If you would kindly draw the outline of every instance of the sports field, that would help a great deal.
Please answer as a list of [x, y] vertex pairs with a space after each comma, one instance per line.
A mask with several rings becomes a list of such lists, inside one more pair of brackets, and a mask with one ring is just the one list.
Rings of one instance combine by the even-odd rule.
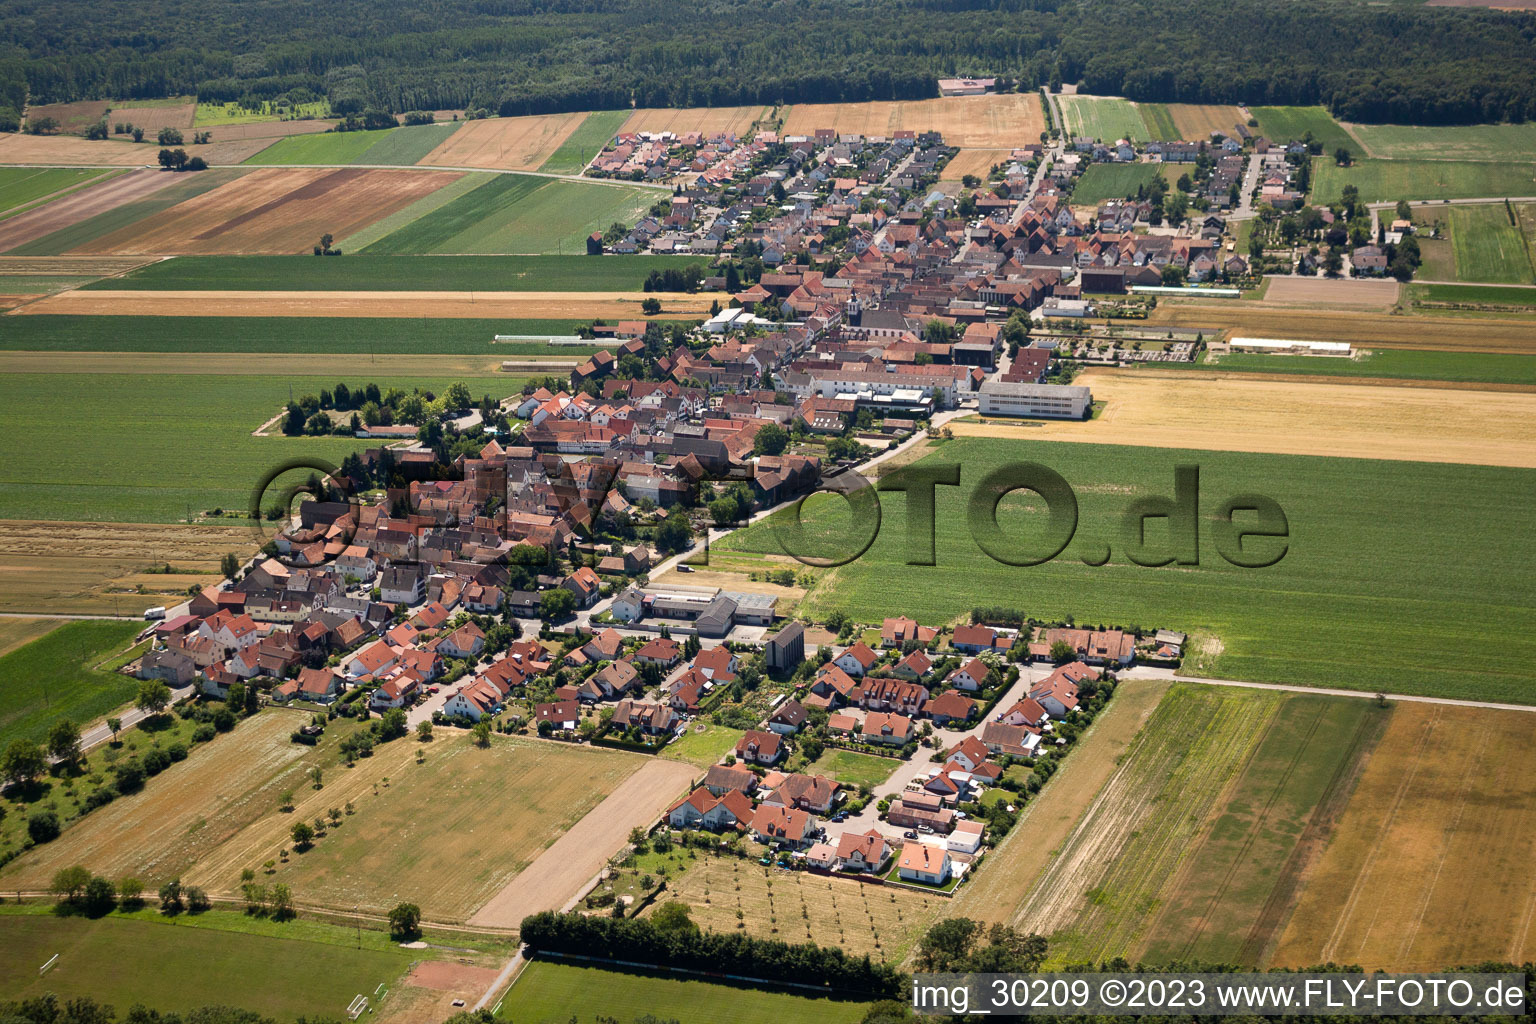
[[572, 174], [580, 173], [583, 169], [620, 130], [632, 112], [624, 110], [590, 112], [579, 125], [537, 169], [545, 173]]
[[1364, 202], [1499, 197], [1528, 197], [1536, 195], [1536, 161], [1477, 161], [1356, 159], [1350, 167], [1339, 167], [1330, 155], [1313, 158], [1312, 199], [1315, 205], [1340, 202], [1343, 187], [1352, 183], [1358, 189], [1360, 200]]
[[1074, 205], [1095, 205], [1106, 200], [1135, 197], [1139, 189], [1148, 187], [1161, 174], [1161, 165], [1152, 163], [1094, 163], [1082, 175], [1072, 190], [1071, 201]]
[[44, 168], [19, 167], [15, 168], [0, 168], [0, 213], [4, 213], [58, 192], [77, 187], [102, 176], [104, 172], [92, 169]]
[[[1528, 755], [1536, 741], [1536, 714], [1416, 704], [1399, 704], [1310, 878], [1273, 957], [1274, 965], [1296, 967], [1328, 961], [1401, 971], [1432, 970], [1484, 961], [1529, 962], [1536, 953], [1536, 882], [1528, 868], [1536, 857], [1536, 832], [1529, 825], [1536, 808], [1536, 760]], [[1467, 871], [1476, 871], [1476, 884], [1467, 884]]]
[[[1518, 217], [1510, 204], [1499, 204], [1451, 207], [1447, 211], [1454, 255], [1457, 281], [1517, 284], [1536, 284], [1536, 275]], [[1522, 204], [1529, 210], [1536, 211], [1536, 204]]]
[[[863, 557], [824, 573], [800, 609], [817, 617], [839, 608], [861, 621], [875, 621], [889, 610], [891, 592], [902, 592], [906, 614], [936, 625], [981, 604], [1016, 604], [1027, 591], [1030, 615], [1175, 628], [1203, 637], [1186, 656], [1185, 671], [1224, 677], [1536, 703], [1536, 692], [1525, 669], [1536, 649], [1521, 626], [1536, 606], [1536, 574], [1522, 538], [1536, 525], [1536, 513], [1525, 499], [1536, 482], [1533, 470], [1473, 466], [1055, 443], [1016, 433], [1007, 439], [961, 438], [938, 445], [923, 464], [963, 466], [961, 486], [937, 488], [937, 567], [908, 566], [900, 494], [884, 495], [885, 527]], [[1128, 563], [1122, 515], [1137, 496], [1172, 495], [1175, 465], [1198, 464], [1203, 508], [1213, 510], [1228, 496], [1259, 491], [1278, 502], [1287, 516], [1290, 537], [1284, 558], [1266, 569], [1239, 569], [1213, 550], [1211, 532], [1202, 531], [1199, 567], [1148, 568]], [[1075, 538], [1060, 558], [1021, 569], [996, 562], [978, 547], [965, 523], [970, 490], [991, 470], [1022, 461], [1037, 461], [1062, 473], [1075, 490], [1079, 509]], [[1006, 534], [1039, 548], [1038, 504], [1009, 496], [999, 521]], [[719, 551], [782, 551], [771, 519], [716, 542]], [[808, 502], [804, 513], [813, 538], [839, 534], [847, 520], [844, 503]], [[1405, 647], [1400, 638], [1404, 621], [1433, 621], [1436, 626]], [[1108, 546], [1111, 562], [1096, 569], [1081, 562], [1102, 556]], [[1494, 646], [1475, 641], [1491, 633], [1505, 638]]]
[[820, 128], [889, 138], [898, 130], [938, 130], [947, 145], [962, 148], [1009, 148], [1038, 142], [1046, 124], [1039, 94], [1031, 92], [907, 101], [878, 101], [836, 104], [799, 104], [790, 108], [782, 133], [811, 135]]
[[617, 130], [627, 132], [671, 132], [677, 134], [698, 131], [708, 136], [720, 133], [733, 134], [740, 138], [748, 134], [754, 124], [771, 112], [768, 106], [739, 106], [704, 108], [642, 108], [629, 113]]
[[421, 165], [531, 171], [538, 169], [581, 126], [587, 115], [580, 112], [519, 117], [482, 119], [462, 123], [461, 127], [419, 158]]
[[366, 254], [435, 253], [487, 253], [584, 254], [587, 236], [616, 222], [632, 223], [663, 194], [653, 189], [510, 174], [503, 174], [366, 247]]
[[0, 749], [19, 738], [42, 742], [52, 724], [62, 718], [69, 718], [82, 727], [130, 700], [137, 691], [137, 682], [112, 670], [141, 627], [134, 622], [80, 621], [66, 623], [0, 658]]
[[624, 1019], [638, 1008], [663, 1009], [667, 1019], [683, 1024], [781, 1024], [787, 1020], [807, 1024], [852, 1024], [862, 1019], [867, 1004], [681, 977], [637, 972], [622, 972], [541, 960], [529, 964], [502, 1001], [498, 1018], [523, 1024], [566, 1024], [573, 1016], [580, 1020], [605, 1018]]
[[[0, 915], [0, 990], [15, 1000], [55, 993], [63, 1000], [87, 996], [124, 1010], [136, 1003], [164, 1012], [183, 1012], [210, 1005], [229, 1005], [282, 1019], [318, 1014], [340, 1019], [354, 996], [392, 986], [418, 954], [386, 943], [379, 934], [369, 934], [356, 949], [353, 930], [300, 920], [274, 925], [224, 911], [168, 920], [145, 910], [130, 916], [116, 914], [96, 920], [39, 913], [30, 908], [15, 908]], [[54, 967], [40, 977], [37, 969], [55, 952], [60, 956]]]
[[1321, 144], [1326, 158], [1330, 160], [1335, 150], [1340, 147], [1346, 148], [1358, 157], [1361, 145], [1321, 106], [1259, 106], [1250, 108], [1250, 112], [1258, 122], [1256, 133], [1274, 142], [1285, 143], [1302, 140], [1308, 133]]
[[1504, 161], [1513, 155], [1536, 153], [1536, 125], [1528, 122], [1523, 124], [1452, 126], [1419, 126], [1351, 124], [1347, 128], [1364, 146], [1368, 156], [1388, 159], [1459, 160]]
[[804, 770], [805, 774], [826, 776], [851, 787], [863, 785], [873, 787], [886, 781], [901, 763], [896, 759], [880, 757], [853, 751], [828, 748], [817, 761]]
[[1084, 95], [1059, 96], [1059, 102], [1066, 122], [1065, 133], [1068, 137], [1087, 136], [1110, 144], [1122, 138], [1135, 142], [1146, 142], [1151, 140], [1150, 132], [1136, 105], [1130, 101], [1121, 98]]
[[693, 920], [705, 929], [794, 943], [809, 942], [841, 947], [850, 954], [900, 963], [947, 904], [945, 899], [902, 888], [872, 885], [853, 880], [763, 866], [755, 859], [701, 855], [682, 872], [667, 878], [668, 895], [690, 905]]

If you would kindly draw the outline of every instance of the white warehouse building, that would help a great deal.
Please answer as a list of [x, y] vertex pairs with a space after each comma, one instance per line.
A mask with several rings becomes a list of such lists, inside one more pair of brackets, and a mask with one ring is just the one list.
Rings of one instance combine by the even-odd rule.
[[1085, 419], [1092, 402], [1090, 389], [1085, 386], [1044, 384], [990, 380], [979, 387], [979, 411], [985, 415], [1073, 419]]

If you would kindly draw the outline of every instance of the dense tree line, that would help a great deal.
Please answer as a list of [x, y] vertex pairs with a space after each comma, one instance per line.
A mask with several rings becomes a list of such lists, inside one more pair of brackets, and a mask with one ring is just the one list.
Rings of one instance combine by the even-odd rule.
[[467, 107], [505, 115], [629, 107], [910, 99], [936, 95], [936, 78], [959, 73], [1001, 74], [1023, 88], [1079, 80], [1086, 91], [1156, 101], [1326, 104], [1343, 119], [1430, 123], [1525, 120], [1536, 116], [1536, 14], [1521, 12], [1301, 0], [1282, 5], [1246, 0], [1196, 8], [1186, 0], [1132, 0], [1109, 6], [1046, 0], [801, 0], [753, 4], [716, 0], [681, 6], [659, 0], [455, 0], [425, 6], [394, 0], [210, 2], [193, 18], [170, 17], [159, 0], [122, 0], [106, 6], [77, 0], [0, 0], [9, 47], [0, 63], [0, 123], [19, 104], [19, 83], [29, 86], [33, 102], [193, 93], [210, 102], [327, 99], [339, 115]]

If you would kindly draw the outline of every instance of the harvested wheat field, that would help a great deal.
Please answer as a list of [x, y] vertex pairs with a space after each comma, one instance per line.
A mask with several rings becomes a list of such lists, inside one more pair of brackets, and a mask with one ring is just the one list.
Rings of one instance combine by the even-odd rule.
[[709, 294], [622, 292], [387, 292], [127, 291], [94, 289], [66, 293], [26, 306], [28, 313], [154, 316], [437, 317], [529, 319], [645, 318], [640, 306], [647, 297], [662, 301], [661, 319], [687, 315], [707, 316], [712, 299]]
[[469, 167], [490, 169], [536, 171], [552, 153], [579, 127], [586, 117], [584, 112], [569, 113], [475, 120], [467, 122], [417, 163], [423, 166]]
[[[183, 103], [166, 103], [150, 106], [138, 106], [126, 105], [112, 108], [106, 117], [110, 130], [115, 130], [115, 126], [121, 123], [144, 129], [147, 136], [154, 136], [163, 128], [173, 128], [183, 130], [189, 142], [196, 108], [196, 100], [190, 100]], [[215, 135], [213, 141], [223, 141], [222, 137]]]
[[279, 138], [296, 135], [317, 134], [329, 131], [337, 122], [333, 120], [307, 119], [281, 121], [277, 120], [210, 126], [197, 130], [209, 133], [211, 141], [215, 143], [255, 140], [260, 140], [269, 144]]
[[[99, 374], [279, 376], [354, 377], [441, 377], [447, 375], [483, 377], [500, 375], [505, 360], [495, 355], [389, 354], [384, 355], [307, 353], [199, 353], [195, 361], [175, 352], [84, 352], [10, 351], [0, 354], [0, 366], [8, 373], [58, 374], [63, 373]], [[530, 374], [569, 372], [581, 360], [557, 355], [551, 358], [523, 357], [516, 362], [526, 365]]]
[[1237, 107], [1231, 105], [1170, 103], [1165, 105], [1181, 138], [1187, 141], [1210, 141], [1212, 131], [1232, 135], [1237, 125], [1246, 123]]
[[[646, 759], [635, 771], [637, 755], [587, 748], [553, 781], [518, 788], [520, 803], [507, 807], [507, 825], [517, 837], [531, 832], [542, 842], [554, 841], [529, 863], [511, 865], [512, 875], [504, 875], [501, 890], [483, 890], [477, 898], [454, 909], [465, 912], [478, 906], [467, 922], [475, 927], [515, 928], [526, 915], [546, 910], [559, 910], [577, 898], [581, 890], [625, 844], [632, 828], [649, 826], [686, 790], [699, 773], [693, 765], [656, 758]], [[514, 847], [522, 857], [538, 849], [525, 842]], [[563, 773], [572, 771], [588, 773], [572, 785]], [[563, 827], [553, 831], [546, 827], [563, 819]], [[546, 786], [546, 794], [528, 793], [542, 785]], [[606, 793], [606, 798], [593, 807], [597, 797]]]
[[1520, 963], [1536, 957], [1536, 789], [1536, 713], [1403, 703], [1394, 707], [1387, 731], [1367, 765], [1332, 839], [1309, 878], [1273, 957], [1273, 966], [1301, 967], [1326, 961], [1361, 965], [1367, 970], [1430, 971], [1490, 960]]
[[0, 256], [0, 276], [111, 276], [126, 273], [155, 261], [151, 258], [131, 256], [119, 257], [71, 256], [46, 256]]
[[1148, 320], [1148, 324], [1175, 327], [1196, 327], [1227, 331], [1234, 335], [1348, 342], [1357, 347], [1372, 349], [1389, 348], [1536, 354], [1536, 320], [1455, 317], [1415, 317], [1340, 309], [1307, 309], [1256, 302], [1252, 303], [1189, 301], [1160, 302]]
[[1536, 468], [1536, 394], [1495, 392], [1433, 387], [1385, 390], [1373, 385], [1258, 380], [1250, 376], [1226, 376], [1215, 371], [1196, 380], [1188, 372], [1145, 370], [1094, 370], [1078, 379], [1093, 389], [1094, 401], [1107, 403], [1100, 417], [1088, 422], [1019, 422], [961, 420], [950, 423], [955, 435], [1078, 441], [1141, 446], [1440, 462]]
[[324, 232], [344, 237], [460, 178], [453, 172], [367, 169], [275, 168], [252, 171], [237, 180], [185, 201], [161, 213], [148, 224], [134, 224], [97, 238], [74, 252], [105, 254], [287, 254], [308, 252]]
[[[38, 136], [19, 134], [0, 134], [0, 163], [31, 165], [44, 164], [91, 166], [155, 166], [158, 150], [157, 146], [122, 141], [128, 137], [98, 141], [91, 141], [75, 136]], [[209, 164], [237, 164], [269, 145], [270, 139], [219, 143], [193, 147], [192, 154], [202, 156]]]
[[1169, 687], [1168, 680], [1127, 679], [1119, 684], [1113, 698], [1057, 774], [1026, 806], [1016, 826], [997, 849], [988, 855], [975, 879], [962, 889], [945, 916], [961, 916], [992, 923], [1008, 924], [1018, 916], [1035, 881], [1045, 872], [1084, 813], [1116, 772], [1116, 768]]
[[1012, 149], [962, 149], [946, 165], [940, 175], [940, 181], [958, 181], [968, 175], [973, 175], [984, 180], [989, 174], [993, 166], [1007, 163]]
[[90, 126], [101, 121], [109, 106], [105, 100], [86, 100], [67, 103], [59, 103], [30, 106], [26, 112], [26, 120], [30, 126], [46, 118], [52, 118], [57, 123], [59, 132], [83, 135]]
[[640, 108], [631, 113], [620, 128], [620, 132], [671, 132], [677, 134], [696, 131], [709, 135], [717, 133], [728, 133], [741, 137], [750, 132], [754, 124], [768, 114], [770, 108], [763, 106], [740, 106], [712, 108]]
[[1008, 148], [1038, 142], [1046, 126], [1040, 96], [1034, 92], [966, 97], [950, 97], [913, 101], [876, 101], [860, 103], [797, 105], [791, 108], [784, 127], [784, 135], [809, 135], [820, 129], [889, 137], [899, 130], [940, 130], [947, 145], [963, 148]]
[[1346, 307], [1365, 309], [1385, 310], [1397, 303], [1400, 287], [1397, 281], [1388, 279], [1342, 278], [1334, 279], [1279, 275], [1270, 278], [1264, 300], [1265, 304], [1284, 305]]
[[[191, 584], [205, 585], [217, 578], [219, 560], [225, 552], [249, 550], [254, 536], [249, 526], [62, 522], [0, 519], [0, 612], [37, 611], [84, 614], [134, 614], [151, 605], [166, 603], [160, 599], [184, 595]], [[145, 574], [146, 569], [170, 564], [177, 572], [170, 574]]]
[[119, 172], [109, 179], [83, 188], [45, 204], [0, 221], [0, 252], [7, 251], [125, 204], [147, 198], [184, 179], [174, 174], [143, 168], [123, 173]]

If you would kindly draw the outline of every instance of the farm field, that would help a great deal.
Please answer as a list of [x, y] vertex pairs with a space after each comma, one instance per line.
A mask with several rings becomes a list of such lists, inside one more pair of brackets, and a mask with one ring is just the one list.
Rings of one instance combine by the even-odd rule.
[[1259, 122], [1256, 134], [1261, 134], [1273, 142], [1285, 143], [1302, 140], [1308, 131], [1321, 145], [1326, 158], [1331, 162], [1331, 155], [1340, 146], [1357, 153], [1361, 148], [1359, 142], [1321, 106], [1257, 106], [1250, 108], [1251, 115]]
[[181, 203], [237, 180], [243, 172], [219, 169], [188, 175], [163, 174], [147, 169], [136, 169], [0, 222], [0, 246], [11, 256], [59, 256], [106, 234], [127, 228]]
[[1340, 382], [1323, 389], [1308, 381], [1208, 376], [1196, 381], [1188, 370], [1091, 371], [1082, 379], [1106, 405], [1104, 412], [1090, 422], [1057, 421], [1029, 423], [996, 418], [985, 420], [961, 419], [949, 424], [959, 436], [1060, 440], [1317, 456], [1344, 455], [1362, 458], [1536, 467], [1536, 456], [1525, 442], [1536, 422], [1536, 395], [1525, 393], [1491, 393], [1458, 388], [1419, 387], [1385, 393], [1371, 385]]
[[1516, 154], [1536, 153], [1536, 124], [1512, 124], [1457, 126], [1415, 126], [1360, 124], [1348, 124], [1348, 131], [1359, 140], [1368, 156], [1387, 159], [1460, 160], [1504, 161]]
[[1168, 104], [1160, 103], [1140, 103], [1138, 109], [1149, 138], [1153, 140], [1176, 140], [1181, 138]]
[[1235, 353], [1217, 358], [1208, 356], [1193, 368], [1247, 373], [1252, 372], [1347, 378], [1352, 377], [1501, 384], [1536, 388], [1536, 356], [1481, 353], [1456, 353], [1387, 349], [1350, 359]]
[[[7, 908], [0, 920], [0, 989], [16, 1000], [55, 992], [63, 1000], [87, 996], [125, 1010], [136, 1002], [163, 1012], [183, 1012], [209, 1005], [238, 1005], [243, 1009], [287, 1019], [319, 1012], [339, 1018], [356, 993], [372, 993], [380, 984], [390, 988], [419, 953], [402, 950], [370, 934], [364, 949], [355, 948], [351, 929], [305, 922], [266, 925], [232, 913], [216, 911], [172, 920], [147, 911], [92, 920], [78, 917], [62, 918], [28, 908]], [[58, 951], [60, 961], [41, 978], [36, 970], [47, 956], [42, 950]]]
[[969, 174], [985, 180], [994, 166], [1008, 163], [1011, 149], [973, 149], [962, 149], [945, 165], [940, 174], [940, 181], [960, 181]]
[[664, 1008], [667, 1018], [683, 1024], [780, 1024], [786, 1020], [808, 1024], [854, 1024], [863, 1017], [867, 1003], [844, 1001], [676, 976], [612, 970], [541, 960], [530, 962], [502, 1002], [499, 1018], [521, 1024], [565, 1024], [573, 1016], [583, 1020], [628, 1013], [638, 1007]]
[[1247, 336], [1345, 341], [1362, 348], [1529, 354], [1536, 354], [1536, 323], [1525, 319], [1503, 319], [1460, 315], [1414, 321], [1414, 330], [1405, 330], [1403, 317], [1377, 312], [1271, 306], [1263, 302], [1243, 303], [1178, 300], [1159, 304], [1148, 322], [1160, 326], [1202, 328]]
[[1536, 195], [1536, 161], [1448, 161], [1359, 159], [1348, 167], [1339, 167], [1330, 156], [1313, 158], [1312, 200], [1315, 205], [1340, 202], [1343, 186], [1354, 184], [1363, 202], [1500, 197], [1527, 197]]
[[1177, 132], [1176, 138], [1188, 141], [1208, 141], [1213, 130], [1232, 135], [1237, 125], [1246, 123], [1238, 108], [1232, 105], [1171, 103], [1163, 105], [1170, 114]]
[[342, 237], [422, 197], [456, 179], [452, 173], [395, 170], [270, 168], [254, 170], [232, 183], [183, 202], [161, 213], [148, 228], [134, 224], [77, 247], [76, 252], [106, 254], [306, 253], [318, 240], [317, 228]]
[[59, 627], [60, 623], [57, 619], [37, 618], [7, 618], [0, 621], [0, 657], [34, 640]]
[[46, 168], [0, 168], [0, 214], [26, 205], [49, 195], [86, 184], [108, 172], [90, 169]]
[[[224, 553], [249, 551], [254, 539], [249, 525], [186, 525], [0, 520], [0, 572], [8, 583], [0, 593], [0, 611], [93, 614], [136, 614], [150, 606], [179, 600], [191, 585], [205, 586], [220, 579], [219, 560]], [[144, 571], [171, 564], [173, 573]]]
[[938, 130], [947, 145], [962, 148], [1008, 148], [1036, 142], [1047, 126], [1038, 93], [1014, 93], [908, 101], [878, 101], [837, 104], [801, 104], [790, 107], [783, 129], [783, 134], [811, 134], [822, 128], [888, 137], [898, 130]]
[[588, 115], [578, 112], [568, 113], [485, 119], [464, 122], [461, 127], [420, 158], [420, 165], [530, 171], [537, 170], [580, 126]]
[[1121, 98], [1081, 95], [1059, 96], [1059, 102], [1066, 122], [1064, 135], [1070, 136], [1084, 136], [1111, 143], [1123, 137], [1137, 143], [1151, 141], [1148, 129], [1135, 103]]
[[249, 122], [228, 123], [212, 126], [199, 126], [197, 130], [207, 132], [212, 142], [226, 142], [250, 140], [263, 140], [268, 144], [275, 140], [291, 136], [318, 134], [327, 132], [338, 123], [333, 120], [310, 119], [306, 120], [264, 120]]
[[193, 126], [197, 104], [193, 98], [170, 98], [161, 100], [138, 100], [120, 101], [122, 105], [114, 103], [106, 118], [110, 130], [115, 131], [115, 126], [120, 123], [128, 124], [145, 129], [146, 136], [154, 137], [161, 128], [170, 127], [189, 132]]
[[55, 720], [68, 717], [83, 726], [127, 702], [137, 691], [137, 681], [102, 667], [113, 663], [124, 654], [141, 626], [133, 622], [97, 621], [75, 621], [64, 624], [40, 638], [0, 656], [0, 678], [6, 682], [0, 690], [0, 748], [19, 738], [42, 742]]
[[[1486, 204], [1488, 205], [1452, 207], [1447, 210], [1456, 271], [1458, 281], [1516, 284], [1536, 284], [1536, 275], [1518, 221], [1512, 222], [1512, 210], [1508, 204]], [[1524, 204], [1535, 209], [1536, 204]]]
[[1117, 164], [1097, 163], [1090, 166], [1082, 175], [1075, 186], [1070, 200], [1073, 205], [1091, 206], [1107, 200], [1134, 197], [1139, 189], [1148, 187], [1161, 174], [1161, 165], [1149, 163], [1131, 163]]
[[1046, 785], [1024, 807], [1015, 828], [987, 857], [982, 867], [951, 902], [952, 910], [943, 916], [969, 917], [988, 924], [1012, 922], [1038, 877], [1046, 870], [1075, 826], [1117, 768], [1170, 687], [1168, 680], [1129, 679], [1120, 681], [1108, 706], [1096, 717], [1088, 732], [1078, 740], [1074, 752]]
[[580, 124], [538, 168], [542, 173], [578, 174], [620, 130], [632, 112], [624, 110], [590, 112]]
[[[82, 165], [103, 167], [118, 166], [155, 166], [158, 147], [150, 143], [134, 144], [128, 136], [110, 137], [106, 140], [94, 141], [71, 135], [38, 136], [22, 134], [4, 134], [0, 139], [0, 164]], [[219, 142], [193, 148], [211, 165], [239, 163], [270, 143], [270, 138]]]
[[269, 102], [262, 103], [260, 107], [247, 107], [235, 102], [223, 103], [198, 103], [195, 113], [194, 125], [199, 128], [241, 124], [266, 123], [278, 123], [285, 117], [292, 119], [325, 117], [330, 113], [328, 103], [323, 101], [279, 106]]
[[[245, 317], [267, 316], [353, 318], [449, 318], [527, 320], [615, 318], [620, 319], [705, 319], [715, 298], [707, 293], [659, 292], [488, 292], [362, 291], [320, 292], [80, 290], [47, 297], [25, 306], [24, 313], [37, 315]], [[654, 317], [645, 316], [642, 307], [647, 298], [662, 302], [662, 312]]]
[[629, 113], [616, 131], [631, 132], [671, 132], [679, 134], [697, 130], [705, 134], [728, 133], [741, 137], [749, 133], [754, 123], [767, 116], [772, 108], [765, 106], [738, 106], [703, 108], [640, 108]]
[[684, 872], [668, 878], [668, 895], [690, 905], [693, 920], [706, 930], [724, 933], [739, 932], [759, 938], [795, 943], [812, 941], [845, 949], [850, 954], [900, 963], [948, 902], [942, 898], [902, 888], [871, 885], [854, 880], [762, 866], [756, 859], [703, 855], [692, 861]]
[[897, 760], [846, 750], [827, 748], [817, 761], [805, 770], [805, 774], [826, 776], [851, 787], [867, 786], [873, 787], [886, 781], [900, 764]]
[[1269, 279], [1263, 298], [1266, 305], [1298, 304], [1304, 306], [1324, 305], [1383, 310], [1391, 307], [1398, 301], [1400, 288], [1398, 282], [1392, 279], [1352, 278], [1328, 278], [1289, 276], [1275, 276]]
[[[1534, 703], [1536, 692], [1525, 669], [1533, 652], [1520, 627], [1536, 604], [1536, 574], [1519, 539], [1536, 517], [1524, 499], [1536, 480], [1532, 470], [1429, 463], [1406, 467], [1399, 462], [1031, 441], [1029, 428], [1014, 427], [1007, 439], [962, 437], [938, 445], [922, 465], [963, 465], [962, 486], [937, 491], [937, 568], [908, 567], [904, 532], [896, 527], [904, 498], [887, 494], [881, 504], [894, 518], [859, 559], [824, 573], [799, 610], [818, 617], [840, 608], [862, 622], [888, 613], [890, 593], [903, 592], [907, 615], [936, 625], [979, 605], [1017, 600], [1021, 570], [995, 561], [978, 548], [964, 523], [969, 490], [990, 470], [1025, 459], [1059, 469], [1079, 496], [1077, 539], [1058, 559], [1027, 569], [1033, 614], [1046, 618], [1070, 614], [1085, 622], [1134, 623], [1179, 629], [1204, 639], [1186, 654], [1184, 671], [1219, 677]], [[1127, 563], [1120, 519], [1131, 501], [1142, 495], [1171, 495], [1175, 465], [1198, 463], [1205, 505], [1260, 487], [1286, 510], [1291, 540], [1283, 559], [1267, 569], [1242, 569], [1225, 562], [1204, 535], [1199, 568], [1151, 569]], [[716, 542], [717, 551], [780, 552], [772, 518]], [[846, 505], [814, 500], [804, 507], [812, 538], [844, 529]], [[1437, 629], [1408, 651], [1399, 641], [1401, 622], [1433, 617]], [[1023, 498], [1005, 499], [999, 525], [1012, 537], [1029, 520]], [[1405, 538], [1453, 537], [1455, 556], [1424, 558]], [[1097, 569], [1080, 563], [1080, 556], [1100, 556], [1108, 544], [1112, 560]], [[1485, 649], [1474, 640], [1492, 631], [1506, 640]], [[1424, 674], [1426, 658], [1438, 667]]]
[[464, 172], [455, 180], [384, 217], [364, 226], [335, 242], [335, 247], [347, 255], [354, 255], [389, 235], [427, 216], [493, 180], [498, 175], [488, 171]]
[[1536, 305], [1536, 288], [1506, 287], [1451, 284], [1411, 285], [1411, 295], [1415, 303], [1472, 304], [1470, 305], [1508, 307], [1511, 312], [1528, 309]]
[[632, 223], [663, 194], [656, 190], [634, 186], [505, 174], [367, 247], [366, 254], [433, 253], [473, 254], [480, 253], [585, 254], [587, 236], [616, 222]]
[[649, 272], [697, 264], [707, 270], [707, 258], [651, 255], [608, 257], [521, 255], [370, 255], [317, 259], [310, 255], [215, 257], [182, 257], [156, 262], [104, 284], [112, 290], [190, 290], [439, 291], [472, 289], [491, 291], [640, 291]]
[[[1328, 960], [1403, 971], [1434, 970], [1486, 960], [1528, 962], [1536, 952], [1536, 885], [1528, 868], [1536, 854], [1536, 833], [1529, 827], [1536, 784], [1536, 762], [1527, 755], [1536, 739], [1536, 716], [1526, 713], [1404, 703], [1394, 706], [1386, 732], [1369, 762], [1286, 927], [1272, 961], [1277, 966], [1299, 966]], [[1463, 867], [1477, 864], [1478, 885], [1460, 885]]]
[[[431, 319], [387, 318], [195, 317], [169, 316], [140, 318], [132, 332], [125, 332], [120, 316], [48, 316], [9, 319], [0, 341], [0, 350], [66, 353], [155, 352], [178, 353], [223, 353], [364, 354], [368, 357], [447, 354], [498, 357], [537, 355], [576, 359], [595, 352], [601, 345], [556, 347], [537, 343], [492, 343], [494, 335], [573, 336], [580, 320]], [[0, 369], [16, 363], [0, 358]], [[68, 369], [70, 365], [59, 362], [57, 369]], [[100, 363], [75, 363], [86, 368]]]
[[[144, 370], [134, 373], [0, 373], [0, 403], [6, 410], [3, 422], [14, 447], [0, 470], [0, 519], [48, 518], [80, 522], [166, 523], [184, 518], [189, 509], [244, 508], [253, 486], [272, 465], [299, 456], [312, 456], [338, 463], [344, 455], [365, 446], [349, 438], [251, 437], [251, 432], [278, 412], [293, 390], [299, 394], [335, 383], [332, 373], [310, 377], [235, 374], [171, 375]], [[375, 380], [379, 385], [440, 391], [456, 378], [355, 376], [353, 384]], [[509, 394], [521, 384], [519, 377], [463, 377], [473, 394]], [[57, 408], [75, 409], [67, 442], [55, 431]]]
[[[385, 911], [399, 898], [411, 898], [431, 920], [465, 920], [644, 762], [644, 756], [496, 736], [488, 749], [475, 748], [467, 734], [446, 734], [422, 745], [412, 737], [396, 741], [351, 770], [335, 769], [335, 780], [318, 792], [303, 788], [292, 816], [271, 813], [199, 862], [186, 878], [215, 891], [238, 891], [240, 871], [274, 856], [287, 845], [290, 820], [308, 820], [353, 799], [357, 812], [303, 853], [293, 853], [271, 878], [290, 885], [298, 901]], [[425, 747], [426, 762], [418, 766], [413, 760], [416, 747]]]
[[337, 164], [372, 165], [414, 165], [460, 128], [462, 121], [436, 124], [377, 130], [318, 134], [294, 134], [278, 139], [265, 149], [246, 160], [247, 164], [272, 165]]
[[108, 102], [101, 100], [85, 100], [73, 102], [46, 104], [29, 106], [26, 111], [26, 122], [28, 126], [35, 125], [47, 117], [57, 122], [57, 130], [61, 133], [83, 135], [89, 126], [101, 121], [109, 106]]

